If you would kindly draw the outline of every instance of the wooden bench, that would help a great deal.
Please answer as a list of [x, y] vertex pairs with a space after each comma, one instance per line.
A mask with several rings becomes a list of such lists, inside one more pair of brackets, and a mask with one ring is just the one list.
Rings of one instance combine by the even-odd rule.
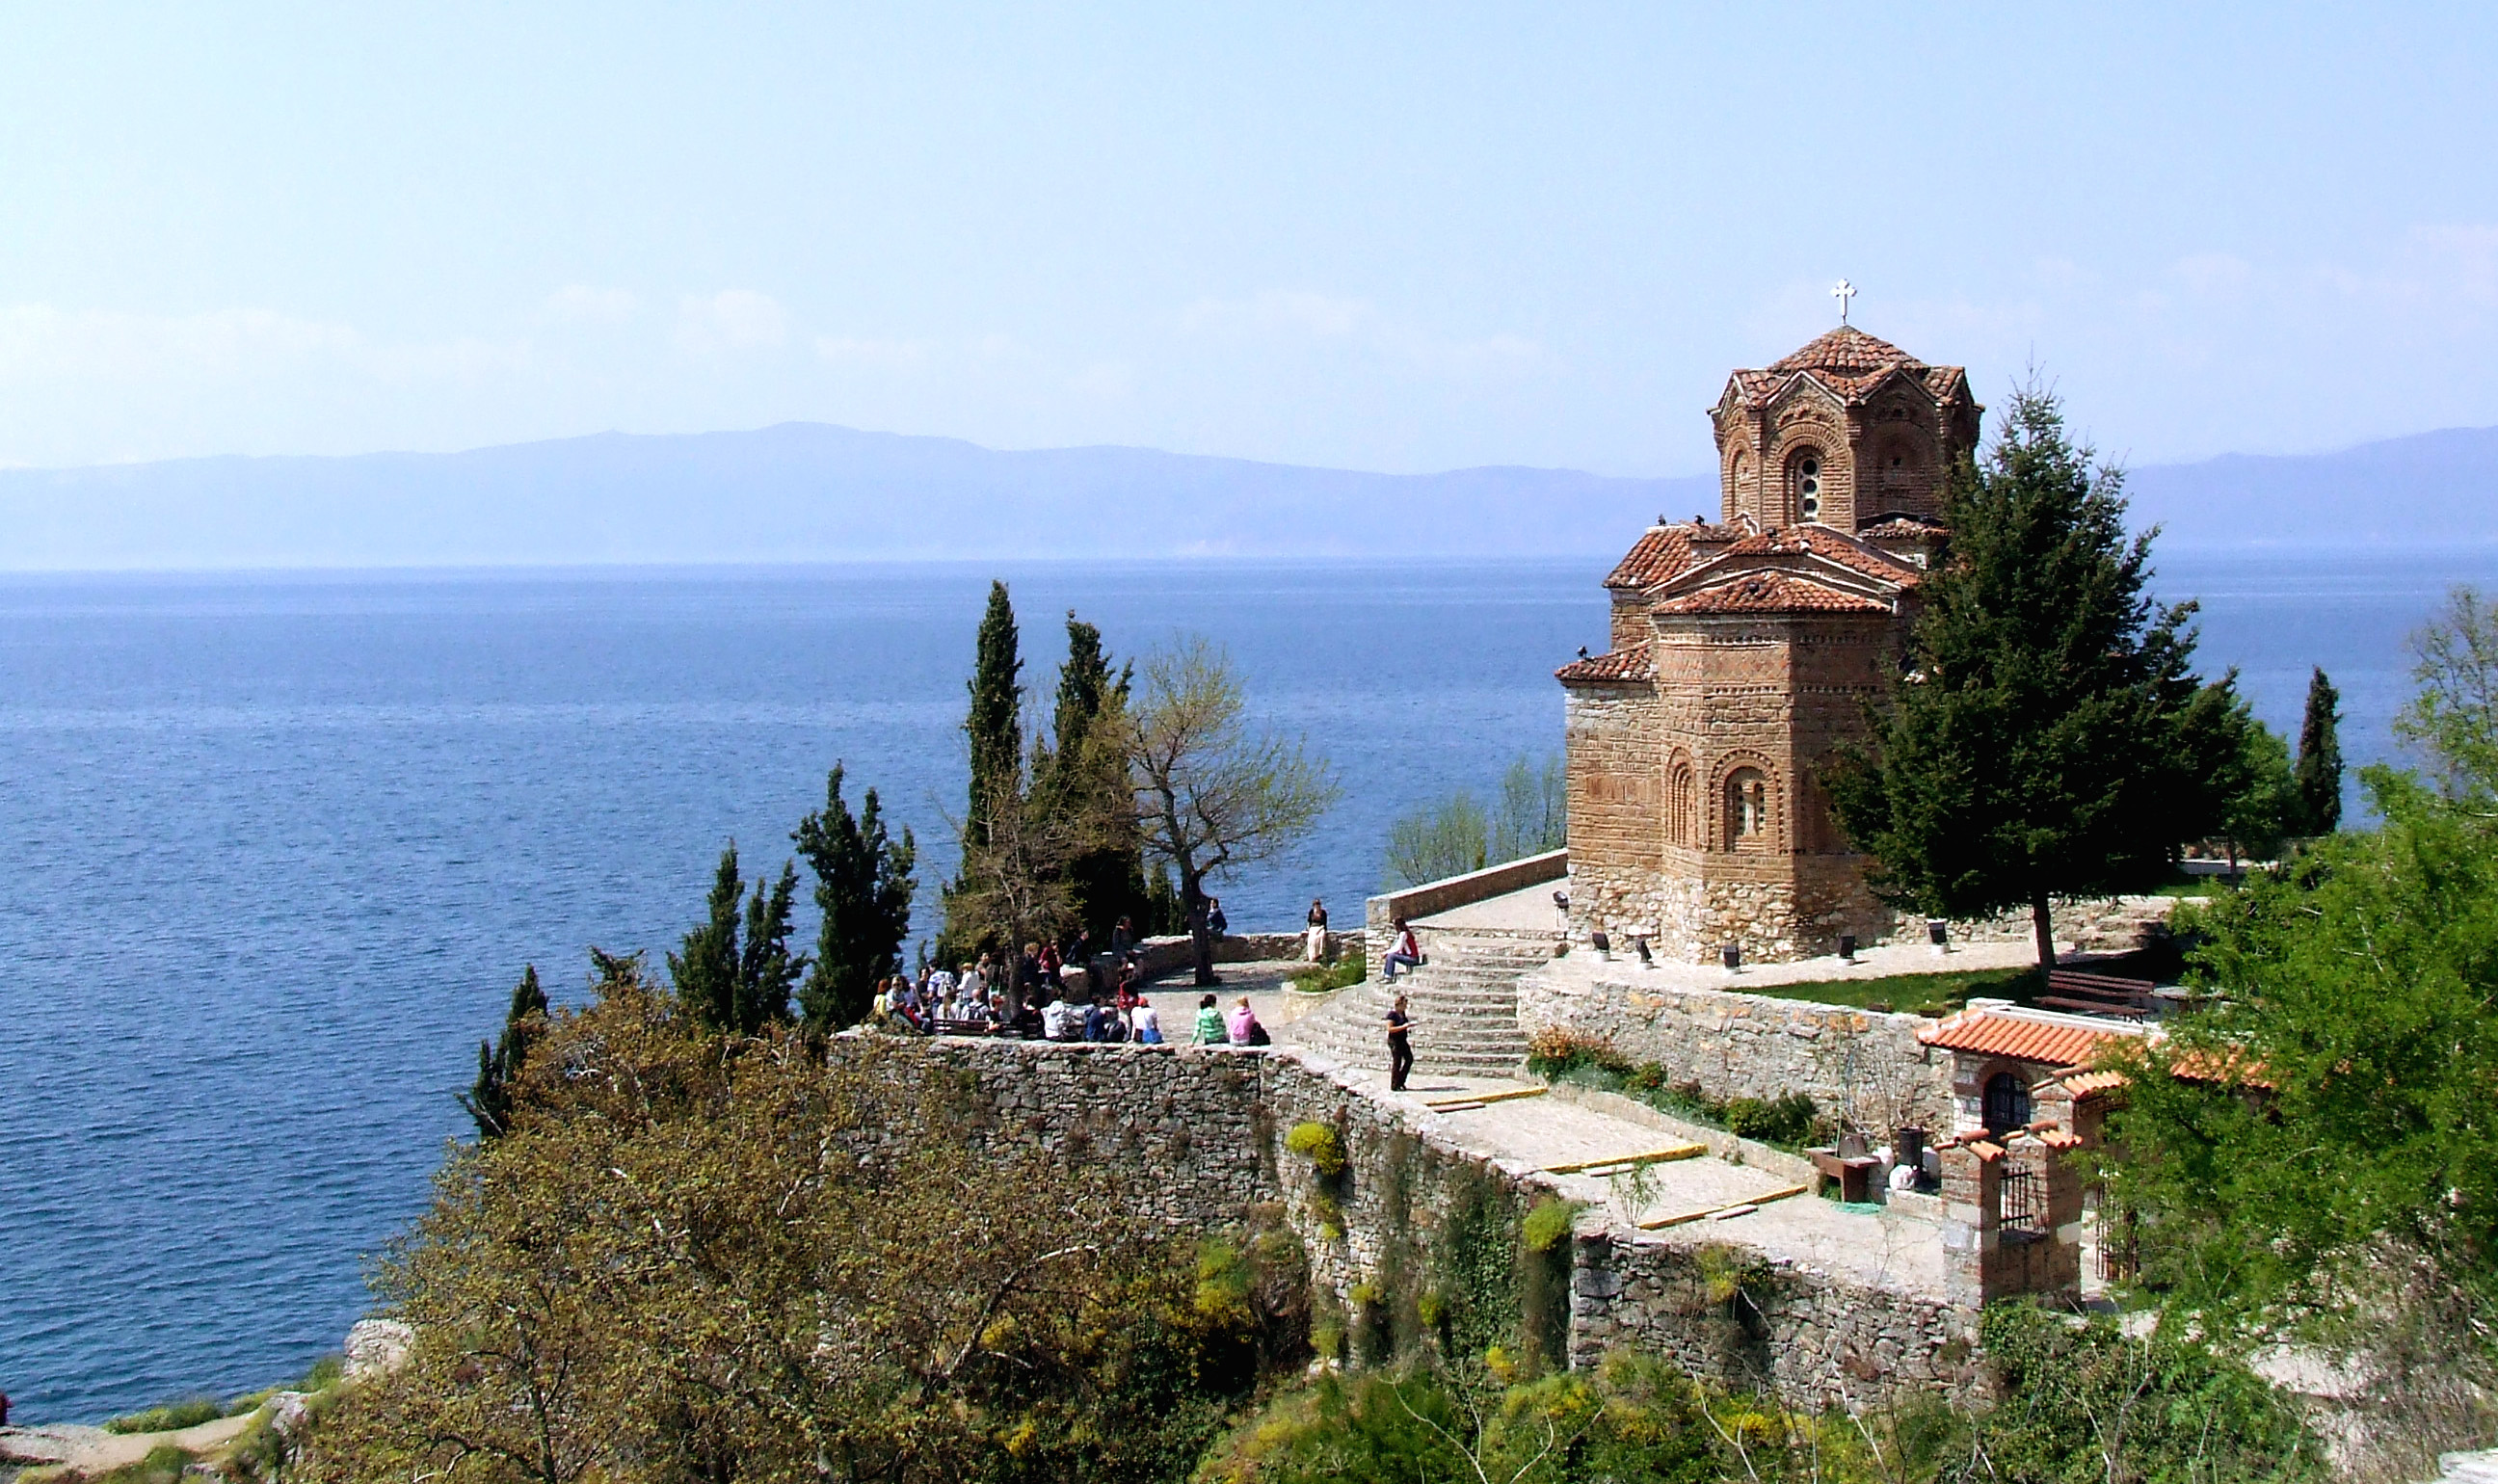
[[2058, 969], [2049, 971], [2047, 992], [2034, 1001], [2038, 1006], [2088, 1015], [2137, 1020], [2153, 1014], [2154, 982]]
[[972, 1036], [985, 1037], [999, 1034], [1009, 1028], [994, 1025], [985, 1019], [956, 1019], [937, 1018], [930, 1022], [931, 1033], [942, 1035]]

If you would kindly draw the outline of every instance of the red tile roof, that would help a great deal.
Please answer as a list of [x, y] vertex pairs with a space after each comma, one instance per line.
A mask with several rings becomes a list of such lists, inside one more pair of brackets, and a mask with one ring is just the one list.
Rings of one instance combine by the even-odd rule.
[[1648, 644], [1639, 644], [1625, 649], [1580, 660], [1555, 671], [1556, 678], [1566, 683], [1579, 682], [1589, 683], [1644, 681], [1652, 678], [1650, 648]]
[[1752, 528], [1746, 525], [1691, 522], [1650, 527], [1605, 580], [1604, 587], [1629, 589], [1652, 587], [1691, 569], [1710, 554], [1748, 534]]
[[1658, 603], [1653, 611], [1661, 615], [1695, 615], [1742, 613], [1824, 612], [1891, 613], [1888, 604], [1786, 571], [1753, 570], [1735, 573], [1730, 579]]
[[1873, 525], [1860, 528], [1854, 534], [1861, 540], [1912, 539], [1936, 539], [1948, 535], [1947, 527], [1906, 516], [1895, 515]]
[[2138, 1028], [2110, 1025], [2104, 1028], [2074, 1023], [2074, 1018], [1988, 1009], [1963, 1012], [1919, 1032], [1919, 1040], [1930, 1046], [1970, 1054], [1999, 1056], [2060, 1068], [2077, 1066], [2091, 1061], [2104, 1044], [2140, 1035]]
[[1802, 524], [1764, 531], [1741, 539], [1725, 549], [1726, 556], [1761, 556], [1813, 553], [1862, 573], [1904, 587], [1915, 585], [1921, 573], [1917, 567], [1827, 526]]
[[1922, 365], [1899, 347], [1848, 325], [1841, 325], [1769, 366], [1772, 371], [1790, 372], [1809, 370], [1853, 372], [1869, 371], [1903, 363]]

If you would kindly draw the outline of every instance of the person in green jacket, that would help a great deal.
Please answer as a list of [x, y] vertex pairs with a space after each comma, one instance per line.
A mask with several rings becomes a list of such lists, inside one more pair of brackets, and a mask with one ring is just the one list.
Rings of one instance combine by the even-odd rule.
[[1226, 1023], [1217, 1006], [1217, 996], [1208, 993], [1201, 996], [1195, 1025], [1194, 1041], [1199, 1044], [1227, 1044], [1229, 1039]]

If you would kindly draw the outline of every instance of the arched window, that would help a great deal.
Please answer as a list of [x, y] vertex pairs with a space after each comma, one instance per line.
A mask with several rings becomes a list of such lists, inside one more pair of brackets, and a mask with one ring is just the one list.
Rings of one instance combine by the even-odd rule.
[[1671, 771], [1668, 794], [1668, 839], [1670, 844], [1686, 847], [1695, 845], [1696, 806], [1694, 774], [1688, 760], [1677, 760]]
[[2026, 1126], [2033, 1116], [2028, 1083], [2018, 1073], [2000, 1072], [1987, 1080], [1983, 1091], [1983, 1123], [1990, 1132], [2002, 1134]]
[[1759, 769], [1745, 767], [1732, 772], [1726, 783], [1726, 842], [1729, 850], [1756, 849], [1767, 845], [1770, 825], [1770, 803], [1766, 777]]
[[1791, 479], [1795, 510], [1800, 521], [1814, 522], [1820, 518], [1823, 471], [1821, 459], [1817, 450], [1808, 448], [1799, 453], [1791, 464]]

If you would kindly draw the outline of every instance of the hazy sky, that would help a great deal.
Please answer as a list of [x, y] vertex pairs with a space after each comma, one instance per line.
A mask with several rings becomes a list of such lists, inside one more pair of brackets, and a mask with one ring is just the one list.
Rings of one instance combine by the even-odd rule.
[[1763, 364], [1832, 322], [1831, 281], [1854, 279], [1856, 322], [1932, 360], [1966, 364], [1989, 403], [2034, 357], [2105, 447], [2142, 462], [2234, 451], [2294, 451], [2498, 417], [2498, 6], [948, 6], [68, 5], [0, 2], [0, 464], [69, 464], [194, 453], [439, 449], [603, 430], [696, 431], [809, 418], [1021, 447], [1105, 441], [1393, 470], [1515, 462], [1661, 474], [1708, 467], [1707, 405], [1730, 366]]

